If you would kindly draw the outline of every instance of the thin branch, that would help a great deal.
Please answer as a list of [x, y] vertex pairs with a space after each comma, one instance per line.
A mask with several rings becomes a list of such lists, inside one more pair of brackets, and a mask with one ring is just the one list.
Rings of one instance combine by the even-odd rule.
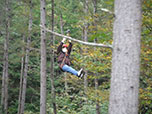
[[112, 14], [115, 14], [109, 10], [105, 8], [101, 8], [102, 11]]
[[51, 33], [57, 36], [66, 38], [73, 41], [86, 45], [100, 47], [111, 48], [112, 50], [112, 45], [107, 45], [94, 43], [86, 42], [79, 40], [76, 39], [71, 37], [60, 34], [56, 32], [54, 32], [46, 28], [41, 25], [39, 26], [41, 27], [46, 30], [46, 31]]

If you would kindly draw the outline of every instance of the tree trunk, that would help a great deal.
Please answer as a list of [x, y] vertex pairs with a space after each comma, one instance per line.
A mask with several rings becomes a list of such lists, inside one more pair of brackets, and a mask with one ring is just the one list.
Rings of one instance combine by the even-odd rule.
[[[4, 100], [5, 100], [5, 96], [4, 93], [5, 93], [5, 88], [4, 88], [4, 85], [5, 85], [5, 72], [6, 70], [5, 70], [6, 69], [6, 61], [5, 58], [7, 57], [5, 56], [6, 54], [5, 54], [6, 53], [5, 50], [6, 50], [5, 48], [7, 47], [5, 47], [5, 43], [7, 42], [5, 41], [5, 43], [4, 43], [4, 57], [3, 57], [3, 60], [4, 62], [3, 62], [3, 74], [2, 74], [2, 89], [1, 89], [1, 108], [2, 108], [2, 111], [4, 113]], [[5, 39], [6, 40], [6, 39]]]
[[[22, 49], [22, 53], [21, 62], [21, 69], [20, 82], [19, 96], [18, 107], [18, 114], [22, 113], [20, 112], [21, 110], [21, 106], [22, 92], [23, 80], [24, 66], [24, 52], [25, 50], [23, 45]], [[23, 42], [25, 42], [25, 36], [23, 33]]]
[[94, 8], [93, 7], [94, 11], [93, 12], [95, 18], [96, 16], [95, 15], [97, 12], [97, 0], [92, 0]]
[[[40, 114], [46, 114], [46, 32], [44, 28], [41, 28], [41, 68], [40, 73], [41, 77], [40, 82]], [[44, 27], [46, 27], [46, 1], [44, 0], [40, 0], [40, 13], [41, 11], [40, 17], [41, 25]]]
[[[64, 72], [64, 76], [65, 86], [65, 93], [67, 94], [68, 89], [67, 78], [67, 74], [68, 73]], [[60, 24], [61, 34], [63, 34], [64, 36], [63, 23], [63, 19], [62, 14], [61, 12], [60, 19]]]
[[[85, 19], [84, 28], [84, 41], [86, 41], [87, 43], [88, 39], [88, 26], [87, 19]], [[88, 15], [88, 0], [85, 0], [84, 7], [85, 9], [84, 10], [85, 16], [89, 16]], [[85, 17], [85, 18], [86, 18], [87, 17]]]
[[10, 11], [9, 6], [9, 0], [6, 0], [6, 34], [5, 47], [4, 45], [5, 49], [5, 80], [4, 84], [5, 82], [4, 87], [4, 94], [5, 98], [4, 103], [4, 110], [5, 114], [9, 113], [8, 112], [8, 50], [9, 46], [8, 48], [9, 44], [7, 43], [9, 43], [10, 31], [9, 33], [10, 25], [10, 21], [9, 14], [10, 16], [9, 11]]
[[96, 94], [95, 92], [96, 96], [96, 114], [100, 114], [100, 108], [99, 104], [99, 100], [98, 96], [99, 98], [98, 91], [98, 79], [96, 75], [95, 80], [95, 90]]
[[139, 83], [140, 63], [140, 49], [141, 29], [141, 0], [125, 0], [127, 1], [119, 0], [115, 0], [115, 14], [114, 31], [113, 29], [114, 37], [113, 49], [112, 62], [112, 73], [111, 84], [110, 99], [109, 110], [109, 114], [138, 114], [138, 93]]
[[81, 39], [84, 40], [84, 27], [82, 27], [82, 35]]
[[[98, 96], [99, 98], [98, 91], [98, 76], [95, 76], [95, 90], [96, 94], [95, 92], [96, 96], [96, 114], [100, 114], [100, 108], [99, 101]], [[93, 12], [94, 15], [93, 16], [94, 19], [93, 26], [95, 26], [95, 27], [94, 31], [97, 31], [97, 26], [96, 22], [97, 18], [96, 20], [97, 6], [97, 0], [93, 0], [94, 11]], [[94, 41], [96, 44], [97, 39], [95, 37]], [[96, 48], [93, 49], [96, 50]], [[96, 33], [97, 32], [95, 32], [95, 33]]]
[[60, 17], [60, 26], [61, 34], [64, 34], [63, 25], [63, 17], [61, 12]]
[[[86, 21], [87, 21], [85, 18], [85, 20], [84, 26], [85, 24], [84, 29], [84, 41], [87, 42], [88, 40], [88, 23]], [[84, 76], [84, 91], [86, 95], [87, 92], [88, 83], [87, 78], [87, 71], [86, 74]], [[85, 0], [84, 7], [84, 11], [86, 17], [88, 14], [88, 0]], [[86, 50], [87, 50], [87, 49], [86, 48]]]
[[24, 107], [25, 101], [26, 91], [27, 81], [28, 67], [29, 58], [30, 46], [31, 39], [32, 25], [32, 1], [30, 0], [29, 3], [30, 7], [29, 16], [29, 25], [28, 30], [29, 34], [28, 32], [27, 45], [25, 59], [24, 73], [22, 74], [24, 74], [23, 79], [22, 91], [21, 104], [21, 108], [19, 112], [21, 113], [19, 114], [24, 114]]
[[[51, 66], [50, 70], [51, 74], [51, 86], [52, 90], [51, 88], [52, 97], [52, 101], [54, 114], [56, 114], [57, 113], [56, 108], [56, 102], [55, 98], [56, 100], [55, 95], [54, 81], [54, 51], [52, 47], [51, 52]], [[54, 0], [52, 0], [52, 31], [54, 31]], [[54, 46], [54, 36], [55, 35], [51, 34], [51, 40], [50, 38], [51, 42], [51, 46]]]
[[9, 5], [9, 0], [7, 0], [5, 1], [6, 9], [5, 7], [6, 22], [6, 33], [4, 45], [4, 55], [3, 59], [4, 57], [3, 69], [2, 84], [2, 98], [1, 96], [2, 100], [1, 98], [2, 112], [5, 114], [9, 113], [8, 112], [8, 49], [9, 41], [10, 33], [9, 31], [10, 25], [9, 10], [10, 12]]

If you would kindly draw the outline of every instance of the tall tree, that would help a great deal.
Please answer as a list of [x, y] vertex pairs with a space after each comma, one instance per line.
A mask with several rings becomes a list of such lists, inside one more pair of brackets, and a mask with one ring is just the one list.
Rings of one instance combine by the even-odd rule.
[[24, 109], [25, 99], [26, 93], [27, 81], [28, 69], [29, 57], [30, 47], [31, 39], [32, 25], [32, 1], [30, 0], [29, 3], [30, 9], [29, 14], [29, 18], [28, 33], [27, 44], [26, 51], [25, 60], [24, 71], [23, 75], [24, 73], [23, 78], [22, 91], [21, 94], [22, 92], [21, 98], [21, 102], [20, 100], [21, 103], [20, 108], [18, 113], [20, 114], [24, 114]]
[[141, 0], [125, 0], [127, 1], [119, 0], [115, 0], [115, 17], [113, 33], [114, 33], [113, 39], [114, 39], [113, 45], [112, 66], [111, 88], [110, 93], [110, 97], [109, 114], [138, 114], [138, 89], [139, 85], [140, 61], [140, 49], [141, 29]]
[[[44, 28], [41, 28], [41, 65], [40, 70], [41, 68], [40, 73], [41, 77], [40, 82], [40, 114], [46, 114], [46, 32]], [[44, 0], [40, 0], [40, 22], [43, 27], [46, 27], [46, 1]]]
[[60, 18], [60, 26], [61, 34], [64, 34], [63, 25], [63, 16], [61, 11]]
[[4, 55], [3, 59], [4, 57], [3, 69], [2, 84], [2, 93], [1, 102], [2, 108], [2, 112], [4, 112], [4, 114], [7, 114], [8, 112], [8, 48], [9, 44], [10, 30], [9, 32], [10, 26], [10, 11], [9, 4], [10, 6], [9, 2], [10, 2], [9, 0], [5, 0], [5, 20], [6, 18], [5, 23], [5, 33], [6, 31], [5, 35], [6, 33], [4, 44]]
[[[60, 18], [60, 24], [61, 34], [63, 34], [64, 36], [63, 23], [63, 18], [62, 13], [61, 11]], [[64, 72], [64, 76], [65, 84], [65, 93], [67, 94], [68, 89], [67, 78], [67, 74], [68, 73]]]
[[[96, 114], [100, 114], [100, 109], [98, 97], [99, 97], [98, 94], [98, 76], [95, 76], [95, 81], [94, 79], [95, 83], [95, 88], [96, 92], [95, 90], [96, 94], [95, 92], [96, 96]], [[94, 30], [96, 34], [97, 30], [97, 20], [96, 22], [97, 18], [96, 16], [97, 12], [97, 0], [92, 0], [93, 4], [93, 8], [94, 6], [93, 11], [93, 16], [94, 22], [93, 20], [93, 25], [95, 29]], [[97, 39], [96, 37], [94, 40], [95, 44], [97, 40]], [[93, 49], [96, 50], [96, 48]]]
[[[22, 49], [22, 53], [21, 62], [21, 68], [20, 81], [20, 87], [19, 92], [19, 96], [18, 100], [19, 98], [18, 105], [18, 114], [20, 114], [21, 109], [21, 105], [22, 93], [23, 80], [24, 66], [24, 58], [25, 60], [24, 53], [25, 49], [23, 45]], [[23, 33], [23, 42], [25, 42], [25, 36]]]
[[99, 99], [98, 90], [98, 77], [96, 75], [95, 80], [95, 90], [96, 94], [95, 92], [96, 96], [95, 95], [96, 99], [96, 114], [100, 114], [100, 110], [99, 101], [98, 97]]
[[[52, 100], [54, 114], [56, 114], [57, 113], [56, 108], [56, 99], [55, 101], [56, 97], [55, 99], [55, 93], [54, 80], [54, 51], [52, 47], [51, 50], [51, 66], [50, 70], [51, 74], [51, 86], [52, 90], [51, 88]], [[52, 0], [52, 31], [54, 31], [54, 0]], [[50, 38], [51, 42], [51, 45], [53, 48], [54, 44], [54, 36], [55, 35], [51, 34], [51, 40]]]
[[[85, 16], [84, 29], [84, 41], [87, 42], [88, 40], [88, 23], [86, 17], [88, 14], [88, 0], [85, 0], [84, 3], [84, 10]], [[84, 91], [86, 94], [88, 85], [87, 76], [87, 71], [86, 74], [84, 76]], [[87, 49], [86, 48], [86, 50], [87, 50]]]

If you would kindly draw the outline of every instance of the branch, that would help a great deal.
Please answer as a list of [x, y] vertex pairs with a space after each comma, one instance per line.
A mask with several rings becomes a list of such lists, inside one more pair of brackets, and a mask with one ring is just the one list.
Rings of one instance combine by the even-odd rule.
[[46, 30], [46, 31], [51, 33], [57, 36], [63, 37], [76, 42], [86, 45], [100, 47], [111, 48], [112, 50], [112, 45], [107, 45], [94, 43], [86, 42], [79, 40], [76, 39], [71, 37], [60, 34], [52, 31], [46, 28], [41, 25], [39, 26], [41, 27]]
[[114, 13], [107, 9], [103, 8], [100, 9], [103, 11], [111, 14], [115, 14]]

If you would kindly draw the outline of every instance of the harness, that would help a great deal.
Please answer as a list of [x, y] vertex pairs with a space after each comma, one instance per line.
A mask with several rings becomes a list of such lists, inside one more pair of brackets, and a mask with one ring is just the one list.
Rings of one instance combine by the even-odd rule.
[[64, 65], [65, 60], [68, 55], [67, 52], [68, 54], [68, 50], [65, 54], [61, 64], [58, 66], [61, 68], [61, 70]]

